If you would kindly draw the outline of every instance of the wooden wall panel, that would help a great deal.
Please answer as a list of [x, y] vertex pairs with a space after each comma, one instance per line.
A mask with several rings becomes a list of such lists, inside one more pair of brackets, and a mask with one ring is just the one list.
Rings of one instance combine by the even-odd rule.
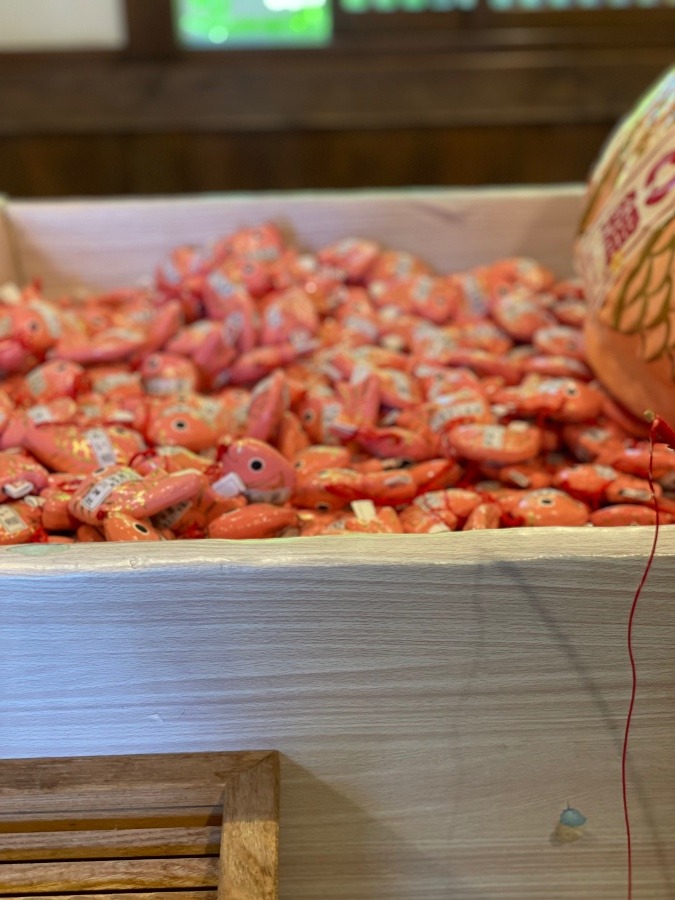
[[126, 193], [131, 187], [126, 177], [125, 148], [121, 138], [107, 135], [91, 135], [83, 139], [77, 136], [67, 135], [50, 137], [27, 136], [0, 139], [0, 191], [12, 196], [58, 196], [76, 193], [90, 195]]
[[131, 135], [116, 134], [6, 137], [0, 140], [0, 190], [16, 197], [181, 193], [220, 191], [368, 187], [391, 187], [416, 185], [540, 184], [583, 180], [611, 127], [610, 121], [593, 124], [506, 126], [375, 130], [141, 134]]

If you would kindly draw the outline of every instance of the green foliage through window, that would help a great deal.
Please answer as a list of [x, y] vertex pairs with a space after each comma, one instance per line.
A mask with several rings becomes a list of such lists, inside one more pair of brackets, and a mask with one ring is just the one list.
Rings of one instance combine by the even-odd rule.
[[341, 7], [347, 12], [353, 13], [376, 12], [420, 12], [424, 11], [437, 12], [456, 10], [472, 10], [476, 8], [478, 0], [341, 0]]
[[645, 8], [669, 6], [675, 5], [675, 0], [339, 0], [342, 9], [348, 13], [397, 12], [427, 12], [457, 10], [469, 11], [478, 8], [483, 1], [492, 12], [533, 12], [542, 11], [563, 12], [573, 10]]
[[200, 49], [233, 47], [320, 45], [330, 40], [332, 33], [332, 19], [329, 0], [175, 0], [178, 32], [181, 43], [190, 48]]
[[675, 0], [488, 0], [488, 7], [495, 11], [518, 12], [557, 11], [561, 12], [573, 10], [612, 9], [647, 8], [668, 6], [674, 4]]
[[[174, 0], [179, 39], [183, 45], [195, 49], [224, 49], [230, 47], [308, 46], [325, 44], [331, 40], [333, 32], [331, 0]], [[646, 8], [675, 6], [675, 0], [336, 0], [344, 12], [354, 14], [369, 13], [471, 11], [484, 4], [494, 12], [563, 12], [573, 10]]]

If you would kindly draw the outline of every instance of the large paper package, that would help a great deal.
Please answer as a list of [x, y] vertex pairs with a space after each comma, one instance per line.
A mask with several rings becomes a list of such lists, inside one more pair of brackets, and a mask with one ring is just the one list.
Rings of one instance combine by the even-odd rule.
[[576, 260], [590, 304], [585, 336], [587, 356], [596, 373], [615, 398], [638, 417], [648, 409], [675, 420], [675, 66], [643, 98], [611, 136], [591, 174], [575, 250]]

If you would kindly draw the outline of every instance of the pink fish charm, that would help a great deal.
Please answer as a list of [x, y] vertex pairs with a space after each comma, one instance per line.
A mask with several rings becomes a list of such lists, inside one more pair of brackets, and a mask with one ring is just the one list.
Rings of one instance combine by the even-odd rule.
[[295, 469], [278, 451], [268, 444], [254, 438], [243, 438], [230, 444], [221, 460], [223, 475], [213, 486], [214, 490], [224, 496], [240, 493], [247, 497], [250, 502], [280, 505], [287, 502], [294, 490], [296, 479]]

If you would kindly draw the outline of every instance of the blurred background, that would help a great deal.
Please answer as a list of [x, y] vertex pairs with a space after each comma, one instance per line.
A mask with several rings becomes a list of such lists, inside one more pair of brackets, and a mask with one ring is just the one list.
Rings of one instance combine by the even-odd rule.
[[673, 60], [675, 47], [675, 0], [0, 0], [0, 191], [16, 197], [431, 185], [529, 184], [582, 180], [615, 122]]

